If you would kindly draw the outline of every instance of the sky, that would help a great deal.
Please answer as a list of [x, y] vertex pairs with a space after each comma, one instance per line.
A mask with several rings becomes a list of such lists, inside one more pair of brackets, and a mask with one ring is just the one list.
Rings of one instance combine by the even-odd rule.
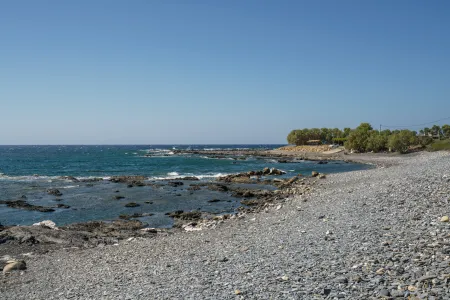
[[269, 0], [121, 0], [33, 1], [0, 1], [0, 144], [222, 144], [245, 143], [249, 144], [286, 143], [286, 136], [293, 129], [319, 127], [355, 127], [362, 122], [368, 122], [378, 129], [380, 124], [406, 126], [450, 117], [450, 1], [380, 0], [343, 0], [337, 1]]

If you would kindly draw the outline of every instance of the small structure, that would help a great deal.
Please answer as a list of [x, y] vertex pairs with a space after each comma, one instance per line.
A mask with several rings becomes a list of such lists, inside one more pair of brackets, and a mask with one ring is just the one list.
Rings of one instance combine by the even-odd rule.
[[308, 145], [320, 145], [322, 144], [321, 140], [309, 140], [305, 143]]

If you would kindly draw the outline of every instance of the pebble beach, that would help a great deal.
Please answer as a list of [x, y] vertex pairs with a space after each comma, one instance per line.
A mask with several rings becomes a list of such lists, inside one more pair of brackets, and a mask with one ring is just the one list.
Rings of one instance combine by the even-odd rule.
[[353, 160], [378, 165], [373, 169], [333, 174], [318, 182], [310, 193], [303, 195], [294, 195], [257, 213], [243, 213], [235, 218], [218, 222], [214, 226], [191, 232], [163, 232], [152, 238], [131, 238], [114, 245], [103, 245], [90, 249], [66, 248], [42, 254], [26, 253], [18, 258], [26, 260], [26, 269], [0, 275], [0, 299], [450, 299], [450, 226], [448, 221], [450, 194], [450, 152], [421, 152], [399, 156], [362, 156]]

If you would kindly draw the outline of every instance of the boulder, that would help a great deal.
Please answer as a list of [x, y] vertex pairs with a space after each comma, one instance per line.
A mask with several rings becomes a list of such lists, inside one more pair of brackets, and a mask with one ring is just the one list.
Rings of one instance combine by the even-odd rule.
[[21, 260], [12, 260], [8, 261], [6, 266], [3, 269], [3, 274], [8, 273], [14, 270], [24, 270], [26, 269], [26, 265], [25, 261]]
[[317, 177], [319, 174], [317, 171], [312, 171], [312, 177]]
[[166, 184], [173, 187], [177, 187], [183, 185], [184, 185], [184, 183], [180, 181], [171, 181]]
[[53, 221], [49, 220], [45, 220], [37, 223], [35, 223], [31, 226], [40, 226], [56, 230], [58, 230], [58, 228], [57, 228], [55, 223]]
[[324, 174], [319, 174], [318, 177], [320, 179], [325, 179], [326, 177], [326, 175]]
[[46, 192], [50, 195], [58, 196], [62, 196], [62, 194], [58, 189], [52, 188], [51, 189], [47, 189]]

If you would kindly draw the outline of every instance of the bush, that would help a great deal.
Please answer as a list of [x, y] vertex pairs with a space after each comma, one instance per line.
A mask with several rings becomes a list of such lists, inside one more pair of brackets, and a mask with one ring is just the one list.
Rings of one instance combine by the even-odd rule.
[[448, 138], [447, 140], [443, 140], [435, 141], [428, 146], [427, 149], [430, 151], [450, 150], [450, 141]]
[[370, 152], [368, 151], [378, 152], [387, 150], [388, 138], [388, 136], [375, 131], [371, 131], [368, 139], [367, 140], [366, 151]]
[[401, 153], [406, 153], [408, 150], [410, 146], [418, 144], [418, 140], [415, 132], [408, 130], [402, 130], [400, 131], [395, 133], [390, 136], [388, 140], [388, 145], [390, 149]]

